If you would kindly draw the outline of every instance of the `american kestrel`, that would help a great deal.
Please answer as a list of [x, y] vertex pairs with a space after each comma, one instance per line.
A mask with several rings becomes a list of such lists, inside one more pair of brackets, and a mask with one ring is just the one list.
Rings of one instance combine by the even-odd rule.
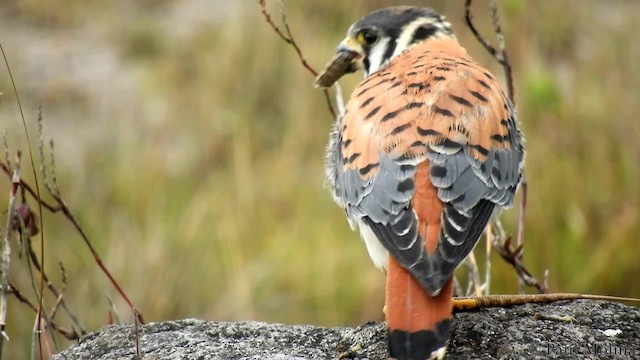
[[431, 9], [415, 7], [392, 7], [374, 11], [352, 25], [337, 50], [337, 54], [315, 84], [321, 87], [329, 87], [343, 74], [361, 69], [365, 78], [353, 91], [343, 116], [339, 116], [332, 131], [326, 159], [326, 174], [336, 202], [344, 208], [351, 226], [357, 226], [375, 265], [387, 271], [386, 296], [386, 318], [389, 334], [390, 357], [401, 359], [444, 358], [452, 310], [452, 274], [473, 248], [493, 213], [498, 209], [511, 206], [522, 175], [524, 153], [523, 140], [516, 118], [515, 110], [494, 76], [473, 60], [457, 41], [448, 22]]

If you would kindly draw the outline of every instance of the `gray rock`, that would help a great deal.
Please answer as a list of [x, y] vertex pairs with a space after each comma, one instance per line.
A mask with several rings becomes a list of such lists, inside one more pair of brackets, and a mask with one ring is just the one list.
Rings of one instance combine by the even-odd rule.
[[[457, 313], [454, 318], [447, 359], [640, 359], [640, 309], [616, 303], [579, 300], [542, 305], [534, 304]], [[345, 359], [386, 359], [386, 331], [383, 323], [369, 323], [356, 328], [329, 328], [313, 326], [297, 326], [251, 322], [227, 323], [187, 319], [147, 324], [139, 327], [140, 350], [143, 359], [329, 359], [341, 357]], [[132, 325], [110, 325], [82, 338], [79, 343], [53, 357], [54, 360], [73, 359], [117, 360], [134, 358], [135, 346]]]

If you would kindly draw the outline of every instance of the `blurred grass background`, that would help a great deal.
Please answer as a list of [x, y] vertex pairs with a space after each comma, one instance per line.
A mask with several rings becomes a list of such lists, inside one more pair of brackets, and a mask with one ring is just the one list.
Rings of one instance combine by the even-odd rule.
[[[53, 139], [62, 194], [115, 275], [149, 321], [195, 317], [214, 320], [255, 320], [337, 326], [382, 319], [385, 277], [372, 266], [358, 234], [350, 231], [343, 214], [323, 187], [323, 155], [332, 121], [321, 93], [311, 87], [312, 78], [300, 65], [292, 49], [278, 39], [262, 19], [256, 1], [191, 0], [187, 1], [138, 1], [19, 0], [0, 3], [0, 37], [14, 73], [33, 139], [38, 106], [42, 104], [46, 137]], [[500, 8], [514, 73], [519, 117], [527, 139], [527, 175], [529, 191], [525, 240], [525, 263], [538, 278], [548, 268], [550, 290], [640, 297], [638, 247], [640, 243], [640, 70], [636, 25], [640, 20], [640, 1], [532, 1], [502, 0]], [[285, 1], [291, 28], [309, 62], [318, 69], [330, 58], [349, 25], [362, 15], [382, 6], [408, 4], [430, 6], [449, 17], [460, 41], [476, 59], [502, 78], [501, 68], [482, 50], [463, 24], [463, 1], [289, 1]], [[65, 298], [89, 331], [106, 323], [109, 309], [107, 297], [113, 298], [123, 320], [132, 320], [127, 309], [93, 261], [87, 249], [64, 218], [47, 214], [43, 220], [46, 233], [46, 269], [59, 282], [58, 261], [64, 264], [69, 278]], [[28, 351], [34, 315], [12, 297], [9, 304], [8, 358], [23, 358]], [[7, 71], [0, 71], [0, 91], [4, 92], [0, 115], [12, 148], [27, 149]], [[492, 286], [493, 293], [517, 292], [516, 274], [495, 256]], [[27, 294], [30, 289], [24, 260], [14, 250], [11, 278]], [[486, 0], [475, 2], [475, 17], [483, 32], [490, 35]], [[503, 215], [506, 230], [515, 233], [517, 210]], [[348, 94], [361, 77], [352, 76], [341, 83]], [[277, 20], [278, 8], [274, 1], [267, 2]], [[1, 178], [1, 188], [9, 189], [9, 179]]]

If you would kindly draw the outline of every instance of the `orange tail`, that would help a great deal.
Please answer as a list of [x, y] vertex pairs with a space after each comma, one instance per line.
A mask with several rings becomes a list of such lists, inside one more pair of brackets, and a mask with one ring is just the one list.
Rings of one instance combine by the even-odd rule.
[[452, 310], [452, 283], [450, 279], [445, 286], [437, 296], [431, 297], [407, 270], [402, 267], [394, 258], [390, 256], [388, 265], [386, 303], [386, 318], [389, 334], [389, 350], [392, 358], [421, 360], [435, 358], [443, 358], [449, 334], [449, 327]]
[[[391, 357], [402, 360], [411, 359], [421, 360], [444, 357], [446, 343], [449, 337], [449, 327], [452, 311], [452, 278], [447, 282], [438, 295], [432, 297], [415, 279], [412, 275], [395, 260], [393, 256], [389, 256], [387, 274], [386, 299], [386, 318], [389, 334], [389, 348]], [[437, 189], [430, 183], [429, 176], [428, 160], [419, 165], [414, 179], [416, 191], [412, 200], [412, 206], [418, 217], [419, 223], [419, 233], [429, 253], [434, 253], [440, 234], [440, 219], [443, 209], [443, 205], [437, 195]]]

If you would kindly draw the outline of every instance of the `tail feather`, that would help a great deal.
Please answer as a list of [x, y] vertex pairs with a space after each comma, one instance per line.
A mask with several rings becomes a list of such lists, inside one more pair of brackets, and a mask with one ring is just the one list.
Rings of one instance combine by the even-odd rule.
[[449, 328], [452, 311], [452, 283], [450, 279], [437, 296], [431, 297], [427, 291], [423, 289], [413, 276], [390, 255], [387, 277], [386, 318], [389, 334], [389, 351], [392, 358], [403, 360], [413, 359], [417, 360], [432, 359], [442, 359], [445, 353], [447, 341], [449, 337]]
[[[389, 256], [387, 274], [386, 299], [386, 318], [389, 331], [389, 349], [391, 357], [401, 360], [408, 360], [443, 359], [445, 354], [447, 341], [449, 337], [449, 327], [452, 314], [452, 279], [448, 280], [436, 296], [432, 296], [393, 256]], [[436, 250], [440, 236], [441, 220], [443, 205], [437, 195], [437, 189], [430, 183], [428, 161], [419, 164], [415, 175], [416, 191], [412, 200], [412, 206], [418, 218], [419, 226], [419, 234], [429, 254], [433, 254]]]

